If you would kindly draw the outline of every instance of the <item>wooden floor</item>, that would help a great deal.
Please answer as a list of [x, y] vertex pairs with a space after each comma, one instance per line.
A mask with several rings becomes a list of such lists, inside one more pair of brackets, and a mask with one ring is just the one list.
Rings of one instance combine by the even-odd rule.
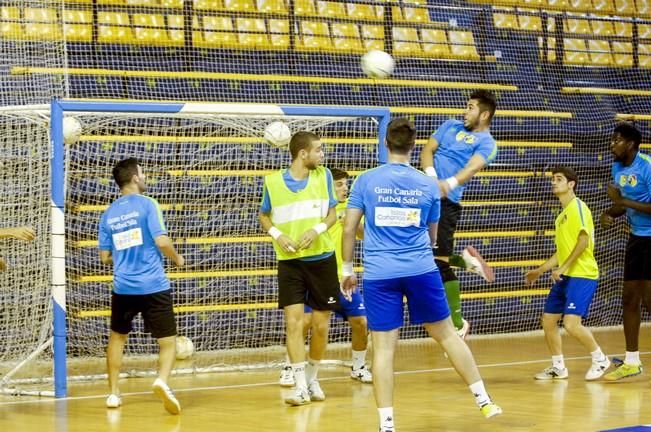
[[[473, 398], [434, 342], [402, 343], [398, 352], [395, 401], [396, 426], [398, 432], [453, 431], [593, 431], [651, 423], [651, 386], [646, 375], [622, 383], [585, 382], [583, 376], [590, 364], [589, 356], [572, 340], [564, 336], [566, 363], [571, 373], [568, 380], [552, 382], [535, 381], [532, 376], [550, 363], [541, 333], [535, 336], [496, 338], [470, 338], [470, 343], [491, 396], [504, 408], [504, 415], [488, 420], [483, 418], [474, 404]], [[123, 407], [114, 411], [104, 408], [106, 382], [70, 385], [71, 398], [60, 400], [0, 396], [0, 431], [134, 431], [138, 432], [193, 431], [243, 431], [336, 432], [377, 431], [377, 415], [371, 385], [351, 381], [343, 367], [328, 367], [320, 372], [321, 385], [327, 396], [327, 401], [296, 408], [286, 407], [281, 400], [288, 391], [277, 386], [278, 371], [207, 374], [199, 376], [174, 378], [172, 384], [184, 410], [180, 416], [169, 416], [149, 390], [152, 379], [127, 379], [122, 382]], [[608, 355], [623, 353], [623, 335], [620, 329], [595, 332], [598, 340]], [[642, 330], [641, 349], [651, 349], [651, 333], [646, 327]], [[643, 363], [651, 364], [651, 352], [642, 355]]]

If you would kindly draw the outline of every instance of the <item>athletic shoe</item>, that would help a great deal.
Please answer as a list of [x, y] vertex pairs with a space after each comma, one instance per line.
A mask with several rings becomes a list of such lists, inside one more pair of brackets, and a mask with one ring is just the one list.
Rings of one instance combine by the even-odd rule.
[[499, 415], [503, 413], [502, 408], [497, 405], [493, 402], [492, 401], [485, 404], [480, 407], [480, 411], [484, 416], [487, 419], [497, 415]]
[[299, 406], [309, 404], [311, 401], [310, 395], [307, 388], [302, 388], [296, 387], [293, 395], [285, 399], [285, 403], [289, 405], [295, 406]]
[[632, 365], [624, 363], [613, 371], [603, 376], [604, 380], [610, 381], [614, 381], [639, 375], [644, 371], [642, 365]]
[[393, 428], [384, 428], [380, 427], [379, 430], [379, 432], [395, 432], [395, 429]]
[[602, 377], [607, 369], [609, 368], [611, 363], [609, 359], [606, 357], [601, 361], [593, 361], [591, 366], [586, 373], [585, 379], [589, 381], [596, 380]]
[[324, 401], [325, 399], [325, 395], [319, 384], [318, 380], [314, 379], [308, 385], [308, 390], [311, 402], [312, 401]]
[[488, 282], [491, 283], [495, 281], [495, 276], [493, 270], [486, 262], [482, 257], [478, 251], [472, 246], [467, 246], [462, 252], [462, 257], [466, 265], [467, 270], [478, 274]]
[[470, 327], [470, 326], [469, 322], [464, 319], [462, 319], [463, 324], [461, 329], [457, 329], [457, 333], [464, 341], [469, 333]]
[[121, 397], [118, 395], [114, 394], [110, 394], [107, 398], [106, 400], [106, 404], [107, 408], [117, 408], [121, 406], [122, 402]]
[[569, 374], [567, 368], [559, 368], [552, 366], [545, 369], [541, 372], [535, 375], [535, 380], [547, 380], [562, 379], [566, 379]]
[[152, 388], [154, 392], [162, 401], [166, 410], [171, 414], [179, 414], [181, 410], [180, 403], [176, 398], [173, 392], [170, 388], [164, 381], [158, 378], [154, 382]]
[[295, 384], [294, 376], [292, 367], [288, 365], [287, 365], [282, 368], [280, 375], [279, 381], [279, 385], [283, 387], [293, 387]]
[[368, 366], [364, 365], [358, 369], [351, 369], [351, 374], [350, 374], [352, 379], [357, 380], [363, 383], [372, 383], [373, 379], [371, 371], [366, 367]]

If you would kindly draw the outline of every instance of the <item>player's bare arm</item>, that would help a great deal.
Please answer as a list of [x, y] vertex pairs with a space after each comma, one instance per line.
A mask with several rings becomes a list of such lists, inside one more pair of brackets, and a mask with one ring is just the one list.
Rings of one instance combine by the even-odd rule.
[[103, 264], [107, 265], [111, 265], [113, 264], [113, 260], [112, 256], [111, 251], [107, 250], [100, 250], [99, 252], [100, 260]]
[[625, 214], [625, 208], [618, 205], [613, 205], [608, 209], [601, 214], [600, 219], [600, 223], [603, 228], [609, 228], [615, 223], [615, 219]]
[[434, 248], [436, 244], [437, 241], [438, 223], [430, 223], [429, 225], [428, 232], [430, 239], [430, 243], [432, 248]]
[[532, 285], [539, 279], [541, 275], [558, 265], [557, 253], [553, 255], [537, 268], [526, 273], [525, 276], [525, 281], [526, 285]]
[[[422, 169], [430, 176], [436, 177], [436, 173], [434, 170], [434, 154], [437, 150], [439, 146], [438, 142], [435, 138], [431, 137], [426, 143], [423, 148], [420, 154], [420, 160]], [[431, 170], [427, 169], [431, 167]]]
[[169, 259], [173, 262], [175, 266], [180, 267], [184, 265], [185, 263], [184, 257], [178, 254], [170, 238], [166, 235], [161, 235], [157, 237], [156, 236], [155, 241], [156, 245], [161, 252]]
[[[450, 191], [459, 185], [463, 185], [473, 177], [473, 176], [487, 165], [486, 159], [479, 155], [473, 155], [464, 168], [459, 171], [452, 177], [448, 179], [439, 180], [439, 187], [443, 196], [447, 196]], [[456, 182], [456, 184], [452, 184], [451, 182]]]
[[578, 236], [576, 244], [566, 261], [557, 268], [552, 271], [552, 278], [556, 281], [560, 280], [562, 274], [568, 271], [568, 270], [576, 260], [584, 251], [588, 247], [589, 243], [589, 236], [587, 232], [581, 231]]
[[270, 234], [273, 238], [285, 252], [290, 253], [294, 253], [298, 250], [298, 246], [291, 238], [274, 227], [269, 214], [259, 212], [259, 220], [263, 231]]
[[348, 208], [346, 211], [343, 233], [342, 246], [342, 274], [343, 278], [341, 284], [341, 293], [349, 300], [357, 285], [357, 280], [353, 270], [353, 258], [356, 236], [358, 226], [363, 215], [363, 211], [359, 209], [354, 209]]
[[334, 207], [330, 207], [328, 213], [321, 223], [320, 223], [303, 233], [300, 239], [298, 245], [300, 249], [305, 249], [309, 248], [313, 241], [320, 235], [332, 226], [337, 221], [336, 214], [336, 207], [332, 206]]
[[608, 196], [613, 202], [617, 206], [624, 208], [630, 208], [641, 212], [647, 214], [651, 214], [651, 203], [648, 203], [627, 199], [622, 196], [621, 191], [618, 187], [613, 184], [609, 184], [607, 191]]

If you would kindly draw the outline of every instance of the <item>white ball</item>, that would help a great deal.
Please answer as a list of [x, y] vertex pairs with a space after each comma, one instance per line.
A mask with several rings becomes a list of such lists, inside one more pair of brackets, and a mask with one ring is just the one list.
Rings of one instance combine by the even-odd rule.
[[395, 62], [392, 56], [384, 51], [376, 50], [371, 50], [362, 56], [361, 61], [361, 68], [366, 75], [371, 78], [386, 78], [392, 74], [395, 66]]
[[82, 133], [82, 126], [80, 122], [76, 118], [70, 117], [64, 117], [63, 122], [63, 128], [64, 144], [72, 144], [76, 143], [79, 139]]
[[184, 336], [177, 336], [176, 341], [176, 359], [181, 360], [187, 359], [189, 357], [194, 353], [194, 345], [192, 341], [188, 338]]
[[264, 140], [269, 144], [275, 147], [287, 147], [291, 139], [292, 135], [291, 131], [285, 123], [281, 121], [276, 121], [267, 125], [264, 131]]

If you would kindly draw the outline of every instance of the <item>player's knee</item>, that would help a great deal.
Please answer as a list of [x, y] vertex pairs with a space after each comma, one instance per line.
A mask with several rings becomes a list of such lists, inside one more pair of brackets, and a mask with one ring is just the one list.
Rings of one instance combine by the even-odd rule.
[[582, 328], [582, 321], [581, 316], [575, 315], [566, 315], [564, 318], [563, 326], [570, 334], [574, 334]]
[[622, 298], [622, 303], [623, 309], [628, 310], [634, 310], [640, 308], [641, 300], [641, 296], [637, 290], [624, 290]]
[[362, 333], [366, 333], [367, 331], [367, 324], [366, 317], [362, 316], [358, 317], [349, 318], [349, 323], [353, 332]]
[[456, 275], [448, 262], [443, 260], [435, 259], [436, 264], [439, 269], [443, 283], [456, 280], [458, 279]]
[[554, 315], [546, 313], [543, 313], [541, 317], [541, 324], [543, 328], [544, 329], [548, 330], [550, 329], [554, 329], [557, 324], [559, 318]]

